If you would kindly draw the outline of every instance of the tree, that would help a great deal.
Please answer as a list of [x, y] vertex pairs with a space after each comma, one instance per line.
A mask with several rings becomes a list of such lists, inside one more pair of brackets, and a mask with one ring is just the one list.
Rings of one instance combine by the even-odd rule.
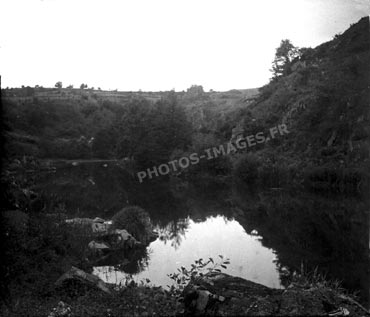
[[94, 138], [94, 142], [92, 144], [92, 151], [95, 157], [108, 159], [116, 156], [116, 149], [117, 145], [118, 135], [117, 131], [111, 126], [106, 127], [108, 128], [104, 128], [98, 131]]
[[73, 85], [71, 85], [67, 86], [68, 89], [72, 89], [73, 87]]
[[188, 121], [184, 110], [177, 103], [175, 93], [170, 94], [153, 105], [147, 100], [143, 98], [132, 99], [125, 107], [125, 112], [121, 118], [119, 125], [118, 153], [120, 157], [126, 156], [134, 158], [138, 167], [147, 168], [168, 161], [172, 152], [176, 149], [184, 150], [191, 143], [191, 125]]
[[120, 120], [119, 129], [118, 152], [120, 156], [136, 157], [140, 153], [144, 151], [147, 146], [146, 142], [149, 138], [149, 134], [150, 116], [152, 109], [152, 107], [148, 100], [141, 98], [134, 98], [128, 102], [128, 103], [125, 107], [125, 111]]
[[289, 39], [286, 39], [281, 41], [280, 45], [276, 50], [275, 57], [273, 63], [272, 70], [273, 74], [273, 78], [275, 78], [279, 77], [283, 75], [287, 75], [292, 72], [291, 71], [291, 64], [292, 60], [299, 56], [299, 49], [292, 44]]
[[60, 81], [58, 81], [55, 85], [56, 88], [62, 88], [62, 82]]
[[80, 86], [80, 89], [84, 89], [88, 87], [87, 84], [82, 83]]

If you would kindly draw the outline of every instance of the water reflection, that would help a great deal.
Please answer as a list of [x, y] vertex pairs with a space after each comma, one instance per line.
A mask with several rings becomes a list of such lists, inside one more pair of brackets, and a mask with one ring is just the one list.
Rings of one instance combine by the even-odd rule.
[[[148, 265], [140, 272], [133, 277], [135, 281], [150, 279], [152, 284], [156, 285], [165, 286], [173, 283], [166, 275], [174, 272], [181, 266], [190, 267], [194, 260], [200, 258], [208, 259], [210, 257], [217, 258], [219, 254], [229, 258], [231, 263], [225, 271], [229, 274], [242, 277], [268, 286], [278, 288], [281, 286], [276, 264], [276, 256], [272, 249], [264, 247], [260, 241], [260, 237], [247, 234], [241, 225], [234, 219], [229, 220], [223, 216], [212, 216], [201, 222], [195, 222], [190, 218], [180, 222], [187, 224], [182, 233], [166, 240], [159, 238], [150, 244], [148, 248], [150, 251], [150, 259]], [[95, 267], [94, 272], [106, 281], [112, 283], [120, 283], [130, 276], [125, 269], [117, 272], [113, 266], [104, 266], [102, 267]], [[180, 245], [177, 243], [179, 235], [182, 237]], [[109, 272], [115, 272], [110, 275]], [[163, 232], [166, 232], [165, 227]]]
[[369, 213], [367, 207], [367, 202], [356, 197], [326, 197], [305, 192], [283, 191], [260, 191], [256, 195], [239, 189], [241, 187], [234, 187], [233, 201], [244, 211], [238, 214], [238, 219], [247, 232], [258, 230], [262, 237], [261, 241], [264, 246], [275, 249], [277, 253], [277, 262], [283, 286], [287, 286], [287, 272], [300, 271], [302, 265], [306, 271], [311, 272], [317, 268], [318, 272], [330, 279], [341, 281], [345, 288], [354, 291], [360, 291], [360, 296], [363, 303], [368, 305], [370, 280], [369, 267], [370, 269], [368, 244], [369, 238]]
[[106, 168], [92, 164], [59, 170], [54, 174], [42, 175], [39, 180], [36, 191], [42, 193], [47, 203], [47, 210], [54, 210], [59, 205], [71, 216], [108, 218], [127, 205], [139, 205], [147, 211], [160, 234], [160, 238], [151, 243], [149, 247], [132, 255], [111, 255], [97, 263], [96, 272], [100, 274], [105, 271], [111, 280], [123, 277], [127, 274], [136, 274], [136, 279], [147, 278], [160, 285], [169, 282], [165, 275], [173, 272], [181, 265], [188, 266], [198, 257], [216, 256], [222, 254], [231, 258], [230, 274], [242, 276], [266, 285], [278, 287], [286, 284], [286, 275], [295, 270], [300, 270], [302, 263], [309, 272], [317, 268], [329, 278], [342, 280], [344, 287], [350, 290], [360, 290], [362, 302], [368, 301], [370, 277], [369, 268], [369, 218], [368, 203], [359, 197], [326, 197], [315, 194], [280, 189], [268, 190], [253, 189], [253, 191], [245, 189], [239, 184], [235, 186], [210, 186], [199, 182], [195, 184], [186, 183], [183, 187], [180, 179], [139, 183], [125, 171], [110, 165]]
[[177, 221], [172, 221], [168, 223], [165, 227], [156, 226], [155, 230], [158, 232], [159, 236], [159, 240], [164, 242], [164, 244], [170, 243], [169, 244], [176, 249], [178, 249], [188, 228], [190, 223], [190, 218], [185, 218], [187, 219], [180, 219]]
[[122, 271], [128, 274], [137, 274], [143, 271], [148, 267], [150, 259], [150, 255], [151, 251], [145, 248], [139, 248], [129, 251], [131, 252], [123, 251], [117, 251], [109, 254], [93, 262], [96, 267], [108, 266], [115, 270]]

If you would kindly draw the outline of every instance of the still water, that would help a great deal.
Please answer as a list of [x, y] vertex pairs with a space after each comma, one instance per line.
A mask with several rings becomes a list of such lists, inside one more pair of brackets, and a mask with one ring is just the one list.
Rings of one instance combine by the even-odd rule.
[[369, 248], [369, 217], [368, 202], [359, 197], [328, 196], [285, 189], [247, 189], [240, 185], [231, 184], [227, 185], [209, 179], [189, 182], [178, 179], [169, 179], [140, 183], [124, 170], [110, 163], [107, 167], [97, 164], [84, 164], [79, 166], [58, 169], [56, 173], [39, 175], [36, 192], [41, 192], [48, 203], [47, 210], [62, 210], [69, 217], [110, 218], [125, 206], [136, 205], [146, 209], [160, 236], [144, 249], [130, 256], [118, 254], [95, 264], [94, 272], [108, 282], [118, 283], [130, 276], [137, 281], [148, 278], [151, 284], [166, 286], [170, 281], [166, 274], [174, 273], [181, 266], [189, 267], [197, 259], [217, 258], [221, 255], [230, 258], [230, 264], [225, 272], [276, 288], [287, 287], [289, 282], [288, 275], [303, 268], [308, 273], [316, 269], [328, 279], [342, 281], [342, 286], [351, 291], [357, 291], [363, 304], [368, 306], [370, 277]]
[[[183, 266], [189, 269], [196, 259], [202, 258], [206, 260], [210, 257], [220, 261], [218, 254], [230, 259], [230, 264], [223, 272], [236, 276], [242, 277], [264, 285], [280, 289], [281, 285], [279, 275], [275, 262], [276, 258], [274, 251], [263, 246], [259, 240], [260, 236], [247, 234], [241, 225], [235, 220], [228, 220], [223, 216], [212, 216], [201, 222], [195, 222], [191, 219], [187, 219], [188, 226], [179, 242], [175, 238], [167, 240], [161, 234], [157, 240], [151, 243], [148, 247], [149, 260], [144, 269], [133, 277], [136, 282], [148, 278], [152, 284], [165, 287], [172, 284], [171, 279], [166, 275], [177, 271], [176, 269]], [[94, 273], [107, 282], [119, 284], [122, 280], [124, 282], [129, 275], [121, 270], [116, 270], [115, 266], [102, 266], [94, 268]], [[163, 234], [163, 229], [157, 228]]]

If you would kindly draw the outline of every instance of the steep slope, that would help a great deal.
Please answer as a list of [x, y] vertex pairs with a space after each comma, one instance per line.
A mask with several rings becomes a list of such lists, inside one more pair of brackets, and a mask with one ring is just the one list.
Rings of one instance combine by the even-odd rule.
[[286, 123], [289, 127], [291, 134], [285, 149], [295, 155], [304, 153], [304, 160], [311, 159], [320, 165], [329, 162], [342, 163], [348, 165], [368, 161], [369, 155], [369, 145], [368, 140], [370, 133], [369, 100], [370, 46], [369, 17], [364, 17], [341, 35], [337, 36], [331, 41], [323, 44], [313, 49], [307, 49], [301, 57], [294, 60], [291, 65], [292, 73], [274, 80], [267, 85], [261, 88], [261, 96], [251, 108], [253, 116], [265, 124]]

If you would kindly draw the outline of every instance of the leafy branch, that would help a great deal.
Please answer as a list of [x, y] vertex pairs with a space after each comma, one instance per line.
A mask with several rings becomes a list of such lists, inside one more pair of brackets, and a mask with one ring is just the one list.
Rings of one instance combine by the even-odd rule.
[[191, 264], [191, 268], [186, 268], [183, 266], [177, 269], [177, 272], [167, 275], [175, 282], [174, 285], [166, 285], [169, 287], [169, 291], [177, 297], [181, 297], [183, 291], [186, 286], [192, 281], [192, 282], [202, 277], [206, 274], [215, 273], [220, 273], [222, 268], [226, 269], [228, 264], [230, 264], [230, 260], [221, 255], [219, 255], [220, 260], [216, 262], [211, 256], [206, 262], [202, 258], [195, 260], [194, 264]]

